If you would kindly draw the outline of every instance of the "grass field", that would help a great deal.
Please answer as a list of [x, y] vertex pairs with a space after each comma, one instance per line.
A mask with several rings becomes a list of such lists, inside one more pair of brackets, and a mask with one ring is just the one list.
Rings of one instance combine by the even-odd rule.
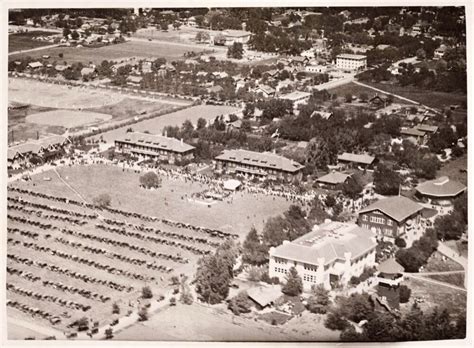
[[447, 176], [451, 179], [462, 183], [467, 185], [467, 173], [464, 171], [467, 170], [467, 155], [458, 158], [444, 163], [437, 173], [437, 176]]
[[435, 91], [424, 90], [414, 87], [404, 87], [396, 85], [377, 83], [367, 83], [367, 84], [385, 91], [396, 94], [414, 100], [430, 107], [442, 109], [448, 107], [453, 104], [457, 104], [464, 105], [467, 101], [467, 96], [462, 94], [456, 93], [437, 92]]
[[419, 304], [420, 308], [424, 311], [432, 310], [436, 306], [442, 309], [446, 308], [453, 313], [459, 313], [466, 310], [466, 292], [435, 284], [416, 279], [410, 278], [402, 282], [412, 290], [411, 297], [408, 304], [403, 305], [402, 309], [410, 310], [411, 306], [413, 303], [413, 298], [418, 297], [424, 298], [425, 302]]
[[460, 273], [458, 274], [453, 274], [435, 275], [431, 275], [426, 277], [432, 279], [439, 281], [451, 284], [456, 286], [463, 287], [464, 287], [464, 274]]
[[52, 111], [49, 111], [33, 114], [26, 117], [27, 122], [43, 125], [49, 125], [69, 128], [100, 123], [110, 120], [113, 116], [105, 114], [86, 111], [66, 110], [56, 110]]
[[[77, 62], [99, 64], [104, 60], [118, 59], [123, 58], [136, 56], [143, 57], [149, 57], [153, 58], [162, 57], [168, 60], [184, 59], [183, 54], [190, 51], [199, 51], [199, 49], [182, 46], [163, 43], [152, 43], [144, 41], [129, 41], [124, 43], [94, 48], [90, 48], [84, 47], [80, 48], [72, 47], [56, 47], [43, 50], [36, 52], [32, 52], [16, 54], [9, 57], [11, 59], [17, 59], [23, 56], [40, 57], [43, 55], [50, 55], [52, 60], [56, 59], [61, 61], [65, 61], [70, 64]], [[59, 53], [63, 53], [63, 58], [59, 58]], [[202, 51], [208, 50], [208, 47], [203, 47]]]
[[40, 31], [29, 31], [29, 32], [10, 34], [8, 37], [8, 51], [13, 52], [35, 48], [45, 46], [53, 44], [52, 43], [38, 40], [33, 40], [32, 37], [41, 36], [50, 36], [55, 33]]
[[[279, 197], [255, 196], [243, 193], [238, 193], [234, 196], [232, 205], [224, 201], [213, 204], [210, 209], [205, 205], [186, 201], [186, 195], [190, 195], [195, 192], [202, 192], [208, 187], [201, 184], [163, 178], [163, 186], [153, 192], [139, 188], [139, 174], [129, 170], [124, 172], [115, 166], [97, 165], [93, 166], [79, 166], [58, 168], [58, 171], [64, 179], [90, 202], [97, 195], [103, 193], [109, 193], [112, 199], [112, 207], [128, 210], [168, 219], [185, 222], [212, 228], [217, 228], [227, 232], [238, 233], [243, 239], [253, 225], [261, 230], [265, 220], [272, 216], [280, 214], [288, 208], [291, 203]], [[71, 191], [51, 171], [34, 176], [32, 181], [18, 185], [46, 193], [59, 195], [74, 199], [79, 198]], [[52, 181], [44, 181], [43, 177], [50, 177]], [[130, 195], [130, 191], [138, 194]]]
[[[181, 126], [185, 120], [190, 120], [195, 126], [198, 119], [202, 117], [208, 121], [214, 120], [216, 116], [232, 113], [236, 113], [240, 110], [234, 107], [226, 106], [203, 105], [199, 105], [171, 113], [158, 117], [133, 124], [132, 126], [127, 126], [103, 133], [100, 135], [106, 142], [113, 143], [117, 137], [125, 134], [127, 129], [131, 127], [135, 131], [139, 131], [141, 132], [148, 131], [153, 134], [162, 134], [162, 131], [165, 126]], [[97, 138], [100, 136], [95, 136], [91, 138]]]
[[[350, 94], [358, 98], [362, 93], [366, 93], [369, 99], [375, 96], [377, 92], [369, 88], [362, 86], [356, 84], [352, 82], [327, 90], [331, 93], [335, 93], [340, 98], [345, 99], [345, 95]], [[406, 104], [406, 102], [397, 98], [393, 98], [395, 103], [399, 103]]]
[[442, 254], [438, 252], [434, 252], [428, 260], [426, 265], [424, 268], [424, 272], [435, 272], [450, 271], [454, 271], [463, 270], [462, 266], [456, 262], [448, 258], [442, 259]]

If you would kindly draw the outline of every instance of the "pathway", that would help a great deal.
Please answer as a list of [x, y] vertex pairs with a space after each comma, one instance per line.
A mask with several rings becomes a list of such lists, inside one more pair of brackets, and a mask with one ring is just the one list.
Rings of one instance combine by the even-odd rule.
[[24, 53], [28, 53], [30, 52], [42, 50], [57, 47], [61, 45], [59, 44], [53, 44], [51, 45], [43, 46], [30, 49], [17, 51], [12, 52], [8, 53], [9, 56]]
[[325, 89], [330, 89], [338, 87], [347, 84], [351, 82], [355, 82], [354, 77], [355, 74], [351, 74], [351, 75], [343, 77], [344, 78], [332, 80], [325, 83], [313, 86], [313, 90], [314, 89], [319, 91]]
[[464, 286], [467, 290], [468, 286], [468, 261], [466, 257], [464, 257], [458, 253], [442, 242], [438, 242], [438, 245], [437, 250], [442, 254], [449, 258], [458, 263], [464, 268], [465, 272], [464, 282]]
[[465, 292], [467, 292], [466, 288], [461, 287], [451, 284], [424, 277], [422, 276], [422, 272], [420, 275], [416, 275], [413, 273], [404, 273], [404, 276], [415, 279], [443, 286], [451, 288], [457, 290]]
[[354, 80], [353, 82], [358, 85], [374, 90], [377, 92], [393, 96], [397, 98], [408, 102], [414, 104], [424, 106], [418, 102], [404, 97], [396, 94], [391, 93], [375, 87], [362, 83], [358, 81]]
[[66, 339], [66, 338], [63, 332], [57, 329], [51, 327], [47, 327], [38, 325], [31, 322], [16, 318], [8, 317], [7, 322], [7, 327], [9, 323], [22, 327], [29, 329], [43, 335], [48, 336], [55, 336], [57, 340], [58, 339]]

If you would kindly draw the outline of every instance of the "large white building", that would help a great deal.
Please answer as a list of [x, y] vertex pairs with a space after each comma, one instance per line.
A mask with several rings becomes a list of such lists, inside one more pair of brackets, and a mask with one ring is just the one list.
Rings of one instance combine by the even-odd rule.
[[367, 58], [365, 55], [349, 54], [341, 54], [336, 57], [336, 65], [338, 69], [345, 70], [354, 71], [361, 70], [365, 69], [367, 66]]
[[269, 277], [278, 277], [280, 281], [284, 282], [290, 268], [294, 266], [303, 281], [304, 291], [310, 290], [312, 285], [322, 285], [329, 290], [337, 282], [344, 285], [354, 276], [360, 276], [365, 267], [375, 266], [376, 243], [375, 234], [366, 228], [362, 228], [352, 223], [327, 221], [320, 225], [315, 225], [311, 232], [293, 241], [284, 241], [282, 245], [270, 249], [269, 256]]

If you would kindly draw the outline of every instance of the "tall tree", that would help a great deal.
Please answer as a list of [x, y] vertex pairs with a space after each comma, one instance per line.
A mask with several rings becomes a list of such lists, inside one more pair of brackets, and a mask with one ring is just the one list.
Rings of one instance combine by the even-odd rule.
[[253, 265], [261, 265], [265, 263], [268, 259], [268, 251], [264, 244], [260, 241], [256, 228], [252, 227], [245, 240], [243, 244], [243, 251], [242, 258], [243, 262]]
[[303, 283], [301, 277], [299, 276], [297, 271], [295, 267], [291, 267], [288, 272], [286, 279], [286, 283], [282, 286], [282, 292], [287, 295], [290, 296], [296, 296], [301, 294], [303, 290]]

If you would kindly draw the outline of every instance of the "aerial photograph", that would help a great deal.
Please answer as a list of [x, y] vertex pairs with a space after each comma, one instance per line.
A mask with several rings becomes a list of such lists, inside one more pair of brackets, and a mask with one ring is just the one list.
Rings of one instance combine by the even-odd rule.
[[81, 8], [7, 8], [4, 28], [8, 31], [8, 52], [4, 52], [8, 102], [4, 129], [6, 214], [3, 218], [5, 273], [5, 340], [17, 342], [27, 340], [207, 342], [395, 342], [448, 340], [462, 344], [469, 340], [468, 261], [467, 41], [466, 6], [412, 6], [384, 7], [374, 6], [345, 7]]

